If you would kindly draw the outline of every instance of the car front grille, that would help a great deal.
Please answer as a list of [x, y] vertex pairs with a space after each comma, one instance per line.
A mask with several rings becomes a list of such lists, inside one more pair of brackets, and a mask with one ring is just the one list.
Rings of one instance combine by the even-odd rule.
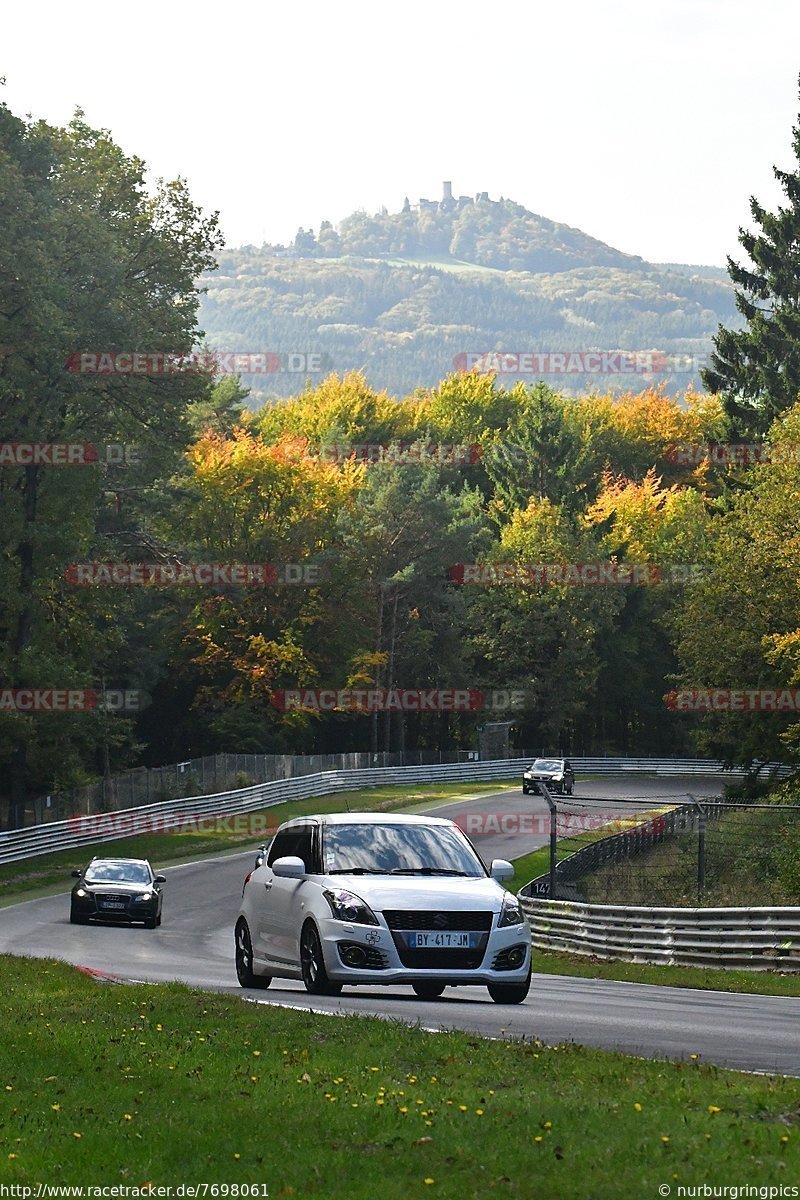
[[423, 931], [488, 931], [492, 928], [493, 914], [489, 911], [446, 911], [442, 912], [434, 910], [385, 910], [383, 914], [390, 930]]
[[402, 965], [409, 968], [440, 970], [452, 969], [473, 970], [480, 968], [484, 958], [488, 936], [483, 938], [481, 946], [476, 949], [409, 949], [401, 937], [395, 936], [395, 943]]

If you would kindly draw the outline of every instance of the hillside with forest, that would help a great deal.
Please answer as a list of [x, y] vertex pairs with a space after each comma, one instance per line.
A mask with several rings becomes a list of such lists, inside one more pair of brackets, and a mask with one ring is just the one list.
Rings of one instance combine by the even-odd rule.
[[[300, 228], [293, 244], [225, 249], [218, 257], [218, 270], [208, 275], [200, 317], [210, 347], [223, 352], [317, 355], [308, 378], [360, 369], [370, 384], [398, 395], [433, 386], [467, 356], [499, 351], [518, 353], [654, 352], [666, 357], [654, 371], [633, 370], [641, 385], [664, 385], [672, 395], [699, 385], [699, 371], [718, 326], [740, 327], [731, 286], [723, 268], [650, 263], [506, 200], [449, 196], [447, 185], [442, 201], [405, 202], [400, 212], [352, 213], [337, 229], [324, 220], [318, 232]], [[632, 374], [582, 371], [580, 362], [569, 373], [539, 375], [557, 389], [576, 395], [594, 388], [628, 390]], [[254, 404], [298, 393], [308, 376], [301, 370], [243, 375]], [[502, 378], [512, 384], [520, 375], [512, 370]]]

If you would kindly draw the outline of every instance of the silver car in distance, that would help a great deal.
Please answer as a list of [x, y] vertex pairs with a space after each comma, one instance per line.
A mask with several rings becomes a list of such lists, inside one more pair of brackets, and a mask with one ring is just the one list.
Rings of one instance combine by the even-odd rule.
[[303, 817], [280, 826], [263, 863], [248, 874], [235, 929], [235, 958], [238, 981], [245, 988], [267, 988], [273, 978], [301, 979], [310, 994], [338, 995], [344, 985], [410, 985], [421, 999], [436, 999], [447, 986], [485, 985], [496, 1003], [520, 1004], [529, 992], [531, 971], [530, 931], [519, 903], [498, 881], [512, 877], [514, 868], [504, 860], [493, 860], [489, 873], [468, 839], [454, 822], [436, 817], [350, 813]]

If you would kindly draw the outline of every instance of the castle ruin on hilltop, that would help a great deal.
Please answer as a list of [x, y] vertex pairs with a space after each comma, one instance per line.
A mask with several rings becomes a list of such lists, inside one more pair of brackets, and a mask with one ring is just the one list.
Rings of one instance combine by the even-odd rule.
[[444, 181], [442, 200], [436, 201], [421, 197], [416, 205], [411, 205], [407, 196], [405, 198], [402, 210], [404, 213], [411, 212], [460, 211], [467, 206], [480, 202], [489, 202], [488, 192], [484, 191], [475, 194], [475, 196], [460, 195], [456, 200], [452, 193], [452, 181]]

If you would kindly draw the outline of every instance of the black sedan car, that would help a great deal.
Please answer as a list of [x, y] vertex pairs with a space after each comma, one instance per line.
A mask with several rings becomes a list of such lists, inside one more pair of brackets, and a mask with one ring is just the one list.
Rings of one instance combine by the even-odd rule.
[[142, 922], [146, 928], [152, 929], [161, 924], [163, 899], [161, 885], [166, 881], [164, 875], [155, 875], [148, 861], [143, 859], [101, 858], [96, 856], [83, 871], [73, 870], [72, 875], [76, 880], [71, 892], [70, 921], [74, 924], [85, 924], [93, 920], [106, 921]]
[[526, 794], [539, 792], [538, 783], [544, 783], [549, 791], [570, 795], [574, 792], [574, 772], [569, 762], [565, 759], [543, 758], [537, 758], [523, 774], [522, 791]]

